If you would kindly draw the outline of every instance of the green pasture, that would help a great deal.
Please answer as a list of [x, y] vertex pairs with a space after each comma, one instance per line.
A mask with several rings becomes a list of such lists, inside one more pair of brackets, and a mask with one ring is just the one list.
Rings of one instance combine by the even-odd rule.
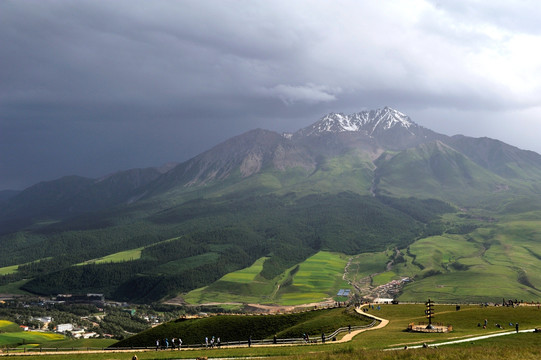
[[21, 332], [22, 330], [18, 325], [10, 321], [6, 320], [0, 320], [0, 332], [4, 333], [7, 332]]
[[31, 331], [18, 331], [16, 332], [4, 332], [0, 333], [0, 346], [15, 347], [22, 345], [26, 345], [27, 346], [31, 345], [36, 346], [56, 340], [61, 340], [65, 338], [64, 335], [52, 333], [37, 332]]
[[227, 274], [211, 285], [191, 291], [183, 297], [185, 301], [192, 304], [211, 303], [217, 302], [224, 303], [260, 303], [264, 304], [275, 303], [285, 305], [296, 305], [322, 301], [334, 296], [339, 289], [351, 287], [342, 278], [347, 259], [346, 255], [321, 251], [299, 265], [298, 271], [291, 277], [290, 273], [295, 267], [290, 268], [282, 274], [271, 280], [265, 279], [259, 275], [263, 268], [263, 264], [266, 258], [260, 258], [249, 267], [244, 269]]
[[29, 279], [24, 279], [22, 280], [10, 283], [3, 285], [0, 286], [0, 294], [6, 294], [25, 295], [29, 295], [31, 294], [19, 288], [25, 284], [25, 283], [29, 281]]
[[219, 259], [219, 253], [215, 252], [211, 252], [203, 254], [181, 259], [168, 262], [160, 265], [148, 272], [148, 273], [153, 274], [172, 274], [181, 273], [184, 271], [195, 268], [199, 266], [213, 263]]
[[270, 301], [275, 288], [274, 283], [259, 276], [263, 266], [266, 256], [255, 261], [250, 267], [226, 274], [220, 279], [214, 283], [208, 286], [194, 290], [184, 296], [184, 301], [194, 304], [220, 302], [249, 303], [257, 302], [266, 303]]
[[[426, 321], [424, 314], [425, 304], [413, 305], [382, 305], [379, 311], [370, 309], [369, 313], [389, 320], [389, 324], [384, 328], [359, 334], [350, 342], [339, 344], [328, 341], [325, 345], [317, 344], [279, 347], [267, 346], [263, 347], [259, 346], [202, 350], [160, 351], [137, 352], [138, 359], [172, 359], [206, 357], [213, 358], [252, 357], [292, 358], [310, 360], [337, 359], [349, 360], [358, 359], [372, 360], [381, 359], [461, 359], [484, 360], [503, 359], [510, 360], [537, 359], [541, 353], [540, 335], [532, 333], [511, 335], [473, 342], [468, 342], [457, 345], [415, 350], [383, 352], [380, 350], [390, 348], [401, 348], [425, 343], [433, 345], [443, 341], [513, 330], [516, 322], [520, 323], [520, 329], [529, 329], [541, 326], [541, 311], [535, 307], [520, 307], [514, 308], [500, 307], [462, 306], [458, 312], [454, 306], [436, 304], [434, 321], [453, 326], [453, 332], [445, 334], [431, 333], [413, 333], [405, 331], [409, 323], [414, 322]], [[77, 356], [92, 360], [113, 360], [130, 359], [134, 352], [110, 352], [99, 354], [82, 354]], [[36, 355], [42, 360], [61, 360], [72, 359], [74, 355], [52, 355]], [[487, 318], [488, 327], [484, 329], [477, 324], [484, 322]], [[503, 325], [504, 330], [498, 329], [495, 324]], [[27, 354], [23, 359], [29, 359]]]
[[352, 258], [350, 265], [348, 269], [348, 278], [354, 281], [358, 281], [366, 277], [376, 273], [380, 273], [386, 271], [386, 263], [390, 260], [389, 256], [390, 252], [384, 251], [383, 252], [369, 253], [363, 253]]
[[425, 238], [415, 242], [409, 247], [410, 253], [415, 255], [415, 261], [423, 266], [427, 269], [435, 270], [446, 271], [452, 263], [462, 258], [479, 256], [481, 250], [481, 246], [477, 244], [469, 242], [462, 235], [452, 235], [446, 234], [441, 236], [436, 236]]
[[268, 257], [263, 257], [254, 262], [253, 265], [247, 268], [227, 274], [220, 279], [224, 281], [240, 283], [250, 283], [256, 280], [256, 278], [259, 274], [263, 268], [263, 264]]
[[105, 256], [100, 258], [90, 260], [77, 264], [78, 265], [98, 264], [107, 263], [117, 263], [121, 262], [137, 260], [141, 258], [141, 253], [144, 247], [140, 247], [140, 248], [123, 251]]
[[0, 270], [0, 276], [12, 274], [17, 272], [18, 270], [19, 265], [11, 265], [13, 266], [1, 267]]
[[76, 348], [106, 348], [112, 345], [117, 342], [117, 340], [109, 339], [62, 339], [44, 343], [42, 347], [63, 349]]
[[0, 268], [0, 276], [12, 274], [16, 273], [18, 270], [19, 266], [26, 265], [39, 262], [42, 260], [47, 260], [51, 259], [51, 257], [47, 257], [47, 258], [42, 259], [31, 262], [23, 263], [24, 264], [19, 264], [3, 267]]
[[394, 279], [398, 277], [396, 272], [392, 271], [385, 271], [387, 272], [380, 273], [372, 277], [372, 285], [375, 286], [383, 285], [388, 283]]
[[[380, 311], [370, 309], [369, 313], [390, 320], [389, 324], [381, 330], [364, 333], [353, 340], [355, 344], [364, 348], [389, 348], [426, 343], [433, 343], [449, 339], [481, 335], [505, 331], [513, 330], [515, 323], [519, 322], [521, 330], [541, 326], [541, 310], [537, 306], [505, 307], [484, 307], [477, 305], [461, 305], [459, 312], [454, 305], [441, 305], [437, 303], [434, 307], [435, 315], [433, 322], [453, 326], [453, 331], [449, 333], [413, 333], [405, 331], [409, 323], [427, 322], [424, 312], [426, 308], [425, 304], [411, 305], [382, 305]], [[485, 319], [487, 319], [488, 327], [485, 329], [477, 324], [483, 325]], [[501, 324], [504, 330], [497, 328], [496, 324]]]
[[18, 348], [23, 347], [63, 348], [105, 348], [115, 343], [117, 340], [105, 339], [70, 339], [61, 334], [45, 332], [29, 331], [24, 331], [16, 324], [7, 320], [0, 320], [0, 347]]
[[[501, 302], [502, 298], [529, 301], [541, 301], [541, 220], [502, 221], [479, 228], [468, 234], [435, 236], [419, 240], [409, 246], [409, 254], [413, 264], [417, 266], [415, 280], [404, 288], [399, 299], [405, 301], [417, 301], [424, 298], [455, 302], [482, 302], [486, 301]], [[393, 270], [401, 275], [402, 266], [398, 264]]]
[[327, 298], [332, 297], [342, 288], [350, 288], [350, 285], [342, 279], [343, 273], [348, 260], [346, 256], [342, 254], [321, 251], [306, 260], [300, 264], [298, 272], [294, 275], [292, 284], [284, 288], [280, 288], [280, 303], [287, 305], [295, 305], [321, 301]]

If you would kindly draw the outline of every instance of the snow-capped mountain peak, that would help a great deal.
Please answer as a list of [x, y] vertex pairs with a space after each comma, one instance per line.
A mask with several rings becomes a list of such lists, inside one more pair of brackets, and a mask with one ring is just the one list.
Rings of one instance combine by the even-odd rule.
[[319, 121], [312, 125], [299, 131], [298, 134], [304, 136], [319, 135], [324, 133], [353, 132], [363, 132], [370, 136], [379, 131], [385, 131], [397, 126], [407, 129], [413, 126], [417, 126], [408, 116], [398, 111], [388, 107], [381, 109], [360, 112], [349, 115], [345, 115], [341, 113], [331, 113], [323, 117]]

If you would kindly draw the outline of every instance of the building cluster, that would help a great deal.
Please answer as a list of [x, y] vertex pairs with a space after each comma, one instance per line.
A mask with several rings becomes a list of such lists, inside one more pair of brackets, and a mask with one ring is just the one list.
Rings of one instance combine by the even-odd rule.
[[377, 295], [378, 298], [384, 298], [391, 299], [396, 297], [400, 292], [402, 288], [406, 283], [411, 281], [409, 277], [405, 277], [398, 280], [393, 280], [383, 285], [379, 286], [372, 291], [372, 293]]

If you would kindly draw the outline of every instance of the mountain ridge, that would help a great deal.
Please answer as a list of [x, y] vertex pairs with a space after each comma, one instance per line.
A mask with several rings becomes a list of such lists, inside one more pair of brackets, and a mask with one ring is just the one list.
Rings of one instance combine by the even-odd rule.
[[[541, 178], [541, 155], [531, 151], [522, 150], [497, 140], [486, 138], [473, 138], [461, 135], [449, 136], [437, 133], [418, 125], [408, 116], [389, 107], [381, 109], [363, 111], [349, 115], [334, 113], [327, 114], [314, 123], [288, 136], [270, 130], [254, 129], [233, 137], [186, 161], [161, 167], [120, 171], [97, 179], [93, 179], [74, 176], [36, 184], [0, 202], [0, 225], [13, 229], [7, 222], [18, 219], [66, 218], [72, 216], [145, 201], [166, 194], [170, 199], [197, 190], [205, 191], [213, 187], [224, 189], [227, 183], [240, 184], [256, 176], [264, 174], [275, 183], [270, 190], [286, 187], [292, 180], [284, 180], [288, 172], [294, 171], [299, 181], [317, 186], [310, 179], [322, 178], [317, 184], [332, 182], [332, 176], [339, 176], [345, 169], [350, 168], [348, 176], [357, 176], [354, 168], [362, 169], [362, 178], [374, 177], [376, 168], [392, 158], [391, 154], [435, 142], [447, 145], [479, 166], [504, 179], [502, 189], [525, 178], [530, 192], [541, 190], [535, 181]], [[379, 178], [374, 180], [372, 186], [385, 184], [379, 171]], [[365, 187], [357, 189], [359, 193], [375, 192]], [[442, 193], [441, 200], [457, 200]], [[379, 189], [381, 193], [394, 194], [388, 189]], [[430, 177], [439, 176], [432, 171], [427, 173]], [[421, 193], [423, 189], [402, 194]], [[355, 165], [347, 163], [352, 159], [363, 159], [354, 161]], [[458, 171], [454, 176], [467, 176]], [[466, 178], [455, 183], [465, 183]], [[439, 151], [445, 152], [440, 144]], [[493, 176], [487, 173], [481, 176]]]
[[[447, 232], [464, 234], [505, 211], [511, 211], [514, 215], [541, 210], [541, 155], [522, 150], [494, 139], [459, 136], [449, 137], [418, 126], [402, 113], [386, 108], [351, 116], [332, 114], [290, 136], [263, 129], [255, 129], [231, 138], [184, 162], [162, 168], [132, 169], [93, 179], [74, 176], [37, 184], [17, 194], [10, 193], [0, 206], [0, 266], [9, 267], [8, 274], [0, 277], [0, 286], [27, 279], [19, 289], [42, 295], [73, 291], [106, 293], [108, 297], [124, 301], [155, 301], [208, 285], [227, 273], [247, 267], [262, 258], [261, 276], [273, 283], [274, 279], [318, 251], [338, 252], [350, 255], [395, 249], [406, 249], [418, 239]], [[96, 259], [115, 254], [118, 261], [105, 264], [92, 263]], [[477, 237], [481, 247], [485, 238]]]

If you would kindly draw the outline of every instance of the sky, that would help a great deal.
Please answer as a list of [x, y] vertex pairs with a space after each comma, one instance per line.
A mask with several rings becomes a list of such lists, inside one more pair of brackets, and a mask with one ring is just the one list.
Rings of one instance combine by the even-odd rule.
[[150, 1], [128, 0], [103, 1], [25, 0], [1, 0], [0, 11], [0, 189], [23, 189], [36, 183], [72, 174], [95, 178], [117, 171], [184, 161], [229, 138], [258, 127], [279, 132], [292, 132], [311, 124], [330, 112], [352, 113], [389, 106], [408, 115], [415, 123], [444, 134], [495, 138], [523, 149], [541, 152], [541, 24], [541, 1], [464, 0], [442, 1], [416, 0], [326, 0], [240, 0]]

